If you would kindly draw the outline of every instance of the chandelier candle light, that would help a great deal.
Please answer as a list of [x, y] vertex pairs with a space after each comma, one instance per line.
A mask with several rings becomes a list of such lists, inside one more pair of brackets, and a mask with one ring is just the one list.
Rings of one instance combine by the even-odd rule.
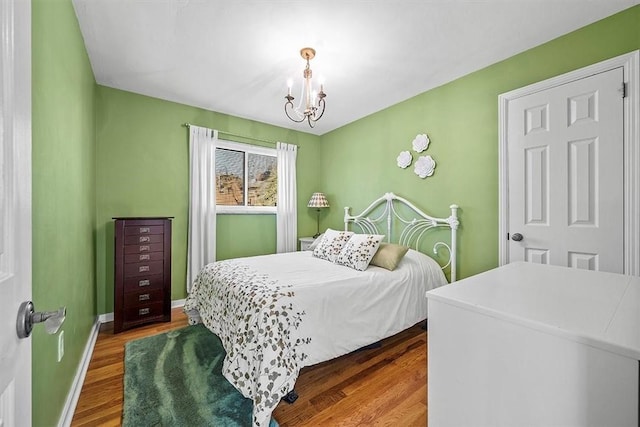
[[319, 226], [319, 220], [320, 212], [321, 208], [330, 208], [328, 201], [323, 193], [319, 192], [315, 192], [312, 196], [308, 203], [307, 207], [312, 208], [316, 208], [317, 212], [317, 233], [312, 237], [316, 238], [320, 235]]
[[[314, 58], [316, 53], [314, 49], [309, 47], [301, 49], [300, 54], [306, 61], [306, 66], [303, 73], [304, 80], [302, 90], [302, 97], [299, 106], [295, 108], [292, 102], [295, 98], [291, 95], [292, 81], [288, 80], [288, 93], [285, 97], [286, 101], [284, 108], [288, 118], [297, 123], [302, 122], [306, 120], [312, 129], [323, 114], [325, 109], [325, 99], [326, 95], [323, 90], [323, 85], [321, 82], [319, 93], [312, 89], [312, 72], [309, 61]], [[294, 117], [290, 114], [290, 110], [293, 113]]]

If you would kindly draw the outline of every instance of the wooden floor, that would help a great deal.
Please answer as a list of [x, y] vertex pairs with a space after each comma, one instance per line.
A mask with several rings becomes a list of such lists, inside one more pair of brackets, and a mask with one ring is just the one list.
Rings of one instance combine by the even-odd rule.
[[[303, 369], [296, 383], [295, 389], [300, 396], [294, 404], [280, 403], [272, 415], [282, 427], [295, 426], [427, 426], [427, 365], [426, 332], [419, 326], [415, 326], [382, 342], [381, 348], [360, 351], [326, 362]], [[155, 324], [113, 335], [112, 322], [102, 325], [71, 426], [117, 426], [121, 424], [123, 395], [124, 353], [124, 344], [128, 341], [187, 326], [187, 319], [180, 307], [172, 311], [172, 322]]]

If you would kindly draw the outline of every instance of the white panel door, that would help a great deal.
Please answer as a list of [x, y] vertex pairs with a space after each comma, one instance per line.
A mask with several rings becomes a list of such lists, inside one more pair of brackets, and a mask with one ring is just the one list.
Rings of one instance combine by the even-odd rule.
[[508, 120], [508, 138], [509, 262], [521, 260], [593, 270], [623, 273], [624, 234], [623, 229], [623, 103], [623, 68], [618, 68], [509, 101]]
[[30, 0], [1, 0], [0, 5], [0, 113], [0, 427], [30, 426], [32, 418], [31, 409], [31, 339], [18, 339], [16, 329], [17, 312], [21, 302], [31, 300], [31, 85]]

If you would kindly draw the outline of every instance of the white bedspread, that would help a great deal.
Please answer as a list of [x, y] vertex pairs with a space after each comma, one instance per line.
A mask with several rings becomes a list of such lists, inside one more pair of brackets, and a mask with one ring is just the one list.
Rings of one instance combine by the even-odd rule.
[[[286, 393], [292, 389], [301, 368], [340, 356], [406, 329], [427, 317], [427, 301], [424, 297], [426, 291], [445, 284], [446, 280], [438, 264], [426, 255], [410, 250], [393, 272], [372, 265], [362, 272], [313, 257], [310, 251], [242, 258], [210, 264], [199, 275], [185, 305], [185, 310], [197, 309], [205, 325], [220, 337], [228, 354], [224, 369], [224, 376], [247, 397], [254, 399], [254, 425], [267, 425], [271, 412]], [[258, 329], [272, 335], [256, 338]], [[278, 330], [262, 327], [266, 323], [279, 326]]]
[[[284, 256], [272, 256], [248, 258], [247, 262], [281, 282], [294, 285], [296, 306], [306, 314], [299, 328], [299, 335], [312, 337], [311, 342], [303, 346], [303, 351], [309, 356], [304, 362], [305, 367], [340, 356], [411, 327], [427, 317], [427, 302], [424, 296], [425, 292], [445, 284], [446, 280], [439, 265], [432, 259], [421, 253], [410, 250], [395, 271], [390, 271], [372, 265], [362, 272], [313, 257], [309, 251], [291, 253]], [[265, 260], [267, 265], [261, 265]]]

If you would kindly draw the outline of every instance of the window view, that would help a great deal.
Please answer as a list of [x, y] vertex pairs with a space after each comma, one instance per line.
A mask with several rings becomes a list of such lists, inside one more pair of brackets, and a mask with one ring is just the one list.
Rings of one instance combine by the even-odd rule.
[[277, 160], [274, 156], [224, 148], [216, 148], [216, 205], [220, 206], [253, 207], [261, 206], [266, 207], [275, 207], [277, 199]]
[[216, 148], [216, 205], [237, 206], [244, 206], [244, 200], [245, 152]]
[[276, 157], [250, 153], [247, 153], [248, 175], [248, 199], [247, 204], [251, 206], [276, 206], [277, 194], [277, 161]]

